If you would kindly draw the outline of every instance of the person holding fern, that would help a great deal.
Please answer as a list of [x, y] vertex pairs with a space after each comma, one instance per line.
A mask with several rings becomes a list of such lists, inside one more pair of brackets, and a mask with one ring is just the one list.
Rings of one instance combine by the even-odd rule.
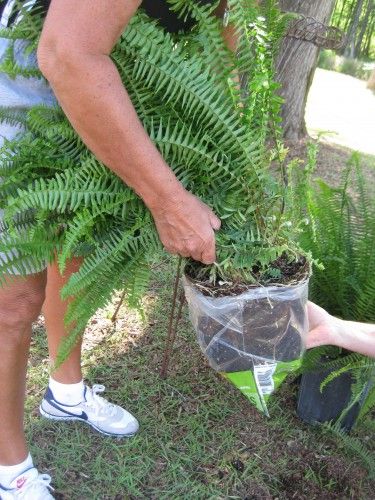
[[[0, 106], [27, 109], [37, 104], [54, 105], [56, 96], [67, 117], [84, 142], [104, 164], [114, 172], [141, 197], [152, 214], [162, 243], [169, 252], [209, 264], [215, 261], [215, 231], [220, 228], [220, 221], [208, 206], [184, 189], [145, 132], [114, 64], [109, 56], [114, 45], [134, 14], [142, 7], [169, 31], [175, 32], [192, 27], [191, 20], [182, 21], [170, 10], [166, 0], [111, 0], [110, 4], [104, 0], [31, 0], [21, 2], [10, 0], [0, 2], [1, 29], [8, 29], [20, 20], [24, 12], [34, 9], [48, 11], [37, 52], [37, 62], [48, 83], [38, 80], [19, 77], [15, 80], [0, 72]], [[59, 345], [66, 333], [63, 320], [67, 305], [60, 297], [61, 288], [80, 265], [80, 260], [73, 260], [63, 277], [55, 264], [44, 270], [37, 269], [26, 278], [12, 275], [0, 292], [0, 321], [1, 343], [0, 386], [1, 401], [0, 412], [0, 499], [24, 498], [28, 500], [53, 498], [49, 490], [50, 476], [38, 474], [28, 450], [23, 427], [26, 372], [32, 322], [37, 318], [43, 304], [51, 362], [55, 361]], [[125, 437], [134, 435], [138, 429], [138, 422], [129, 412], [99, 396], [103, 386], [88, 387], [84, 384], [81, 369], [81, 347], [79, 343], [64, 363], [52, 373], [40, 410], [44, 417], [59, 420], [81, 420], [105, 435]], [[8, 124], [0, 124], [0, 145], [22, 133], [22, 129]], [[225, 1], [199, 0], [201, 4], [216, 6], [215, 15], [222, 18], [226, 5]], [[25, 55], [20, 49], [19, 64], [33, 64], [33, 54]], [[229, 46], [233, 43], [230, 28], [223, 27], [223, 35]], [[8, 40], [0, 38], [0, 61], [6, 52]]]

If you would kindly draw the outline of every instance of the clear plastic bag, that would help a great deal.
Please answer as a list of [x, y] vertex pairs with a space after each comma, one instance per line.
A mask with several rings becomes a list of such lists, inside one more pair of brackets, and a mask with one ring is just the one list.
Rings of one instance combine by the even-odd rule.
[[266, 402], [272, 393], [289, 373], [298, 369], [305, 349], [305, 339], [308, 329], [306, 309], [308, 290], [308, 279], [296, 285], [252, 288], [240, 295], [217, 298], [203, 295], [185, 275], [184, 280], [185, 295], [189, 306], [190, 318], [197, 334], [199, 345], [212, 367], [234, 383], [259, 409], [268, 415]]

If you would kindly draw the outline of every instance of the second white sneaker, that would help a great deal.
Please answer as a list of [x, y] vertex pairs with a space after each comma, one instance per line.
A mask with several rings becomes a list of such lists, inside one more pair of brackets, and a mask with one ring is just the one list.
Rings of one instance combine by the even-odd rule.
[[91, 388], [85, 385], [84, 397], [84, 401], [76, 405], [67, 405], [56, 401], [50, 388], [47, 389], [43, 400], [40, 406], [40, 414], [48, 419], [65, 421], [70, 420], [78, 420], [88, 424], [101, 433], [109, 436], [120, 437], [131, 437], [139, 430], [139, 424], [135, 417], [127, 411], [119, 406], [109, 402], [103, 397], [99, 396], [106, 388], [102, 385], [95, 385]]
[[50, 485], [51, 481], [51, 477], [46, 474], [39, 474], [36, 468], [32, 467], [24, 472], [14, 479], [9, 488], [5, 488], [0, 485], [0, 499], [3, 500], [53, 500], [54, 498], [48, 490], [52, 489]]

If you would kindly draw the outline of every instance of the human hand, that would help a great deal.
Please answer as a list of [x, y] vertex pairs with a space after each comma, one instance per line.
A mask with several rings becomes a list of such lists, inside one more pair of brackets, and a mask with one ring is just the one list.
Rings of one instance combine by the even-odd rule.
[[190, 193], [184, 190], [177, 199], [175, 198], [166, 202], [161, 206], [150, 208], [162, 243], [167, 251], [173, 254], [177, 254], [183, 257], [190, 257], [205, 264], [212, 264], [215, 260], [216, 256], [215, 249], [215, 236], [214, 231], [220, 229], [221, 224], [220, 220], [209, 207], [196, 197]]
[[315, 304], [309, 301], [308, 308], [309, 332], [307, 336], [306, 345], [307, 349], [324, 345], [337, 345], [337, 342], [340, 336], [340, 320], [332, 316], [322, 308]]
[[325, 345], [333, 345], [371, 357], [375, 358], [375, 325], [372, 323], [362, 323], [354, 321], [343, 320], [332, 316], [323, 309], [310, 301], [308, 304], [308, 316], [310, 328], [307, 338], [306, 347], [309, 348]]

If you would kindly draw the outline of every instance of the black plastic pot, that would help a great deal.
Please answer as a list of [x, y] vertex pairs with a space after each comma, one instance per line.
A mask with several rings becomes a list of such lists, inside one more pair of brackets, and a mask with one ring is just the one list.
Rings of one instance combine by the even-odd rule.
[[[327, 384], [321, 393], [320, 389], [321, 384], [332, 371], [332, 369], [322, 369], [324, 370], [313, 372], [309, 372], [302, 375], [301, 380], [298, 398], [297, 411], [298, 416], [304, 421], [310, 424], [337, 422], [343, 412], [348, 406], [350, 402], [352, 394], [352, 388], [354, 381], [352, 375], [348, 372], [342, 374]], [[370, 382], [364, 389], [360, 399], [346, 414], [340, 422], [340, 426], [344, 431], [349, 432], [355, 424], [361, 408], [367, 396], [370, 389]]]

